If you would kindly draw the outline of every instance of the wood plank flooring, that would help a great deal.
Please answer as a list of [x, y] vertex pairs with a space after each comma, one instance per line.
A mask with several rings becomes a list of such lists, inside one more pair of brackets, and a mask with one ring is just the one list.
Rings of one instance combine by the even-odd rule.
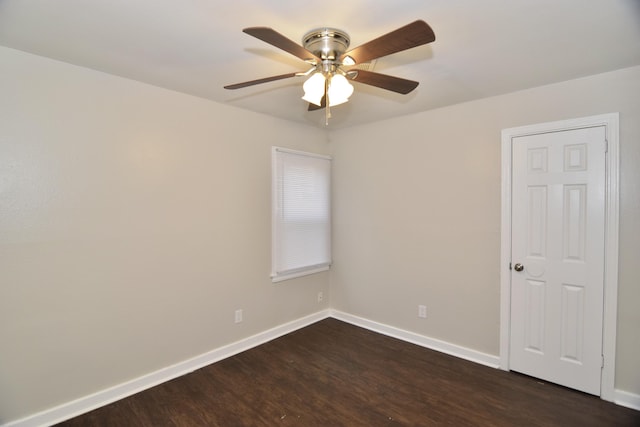
[[640, 426], [640, 412], [602, 401], [598, 398], [521, 375], [485, 367], [369, 331], [334, 319], [327, 319], [260, 346], [130, 397], [65, 422], [61, 426], [383, 426], [391, 425], [412, 426], [452, 425], [459, 426]]

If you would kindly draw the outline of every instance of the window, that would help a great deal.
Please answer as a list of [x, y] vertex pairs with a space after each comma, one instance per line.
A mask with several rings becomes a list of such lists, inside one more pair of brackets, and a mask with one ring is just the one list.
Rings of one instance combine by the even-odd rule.
[[331, 264], [330, 213], [330, 181], [331, 157], [274, 147], [272, 151], [272, 280], [275, 282], [327, 270]]

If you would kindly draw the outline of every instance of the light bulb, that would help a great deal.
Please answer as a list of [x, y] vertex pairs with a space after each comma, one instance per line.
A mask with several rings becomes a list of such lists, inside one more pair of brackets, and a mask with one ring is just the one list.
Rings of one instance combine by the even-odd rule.
[[302, 99], [318, 106], [321, 106], [321, 102], [323, 97], [325, 93], [325, 77], [322, 73], [316, 72], [310, 78], [306, 80], [303, 86], [305, 93]]
[[329, 105], [332, 106], [338, 105], [347, 102], [349, 98], [352, 94], [354, 90], [353, 86], [352, 86], [344, 76], [340, 74], [336, 74], [331, 77], [329, 85], [328, 93]]
[[356, 64], [355, 60], [351, 57], [349, 56], [343, 57], [342, 64], [346, 66], [351, 66]]

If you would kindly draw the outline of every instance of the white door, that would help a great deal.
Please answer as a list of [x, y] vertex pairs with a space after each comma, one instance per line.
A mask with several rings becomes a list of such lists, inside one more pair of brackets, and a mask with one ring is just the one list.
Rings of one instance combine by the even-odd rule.
[[597, 126], [517, 137], [512, 139], [512, 226], [511, 315], [509, 369], [596, 395], [600, 395], [602, 351], [604, 272], [605, 178], [606, 126]]

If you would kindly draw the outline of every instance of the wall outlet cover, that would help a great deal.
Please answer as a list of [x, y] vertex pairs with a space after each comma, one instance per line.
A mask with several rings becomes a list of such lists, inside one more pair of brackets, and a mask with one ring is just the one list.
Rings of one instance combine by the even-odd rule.
[[418, 308], [418, 317], [422, 318], [426, 318], [427, 314], [426, 306], [424, 305], [419, 305]]

